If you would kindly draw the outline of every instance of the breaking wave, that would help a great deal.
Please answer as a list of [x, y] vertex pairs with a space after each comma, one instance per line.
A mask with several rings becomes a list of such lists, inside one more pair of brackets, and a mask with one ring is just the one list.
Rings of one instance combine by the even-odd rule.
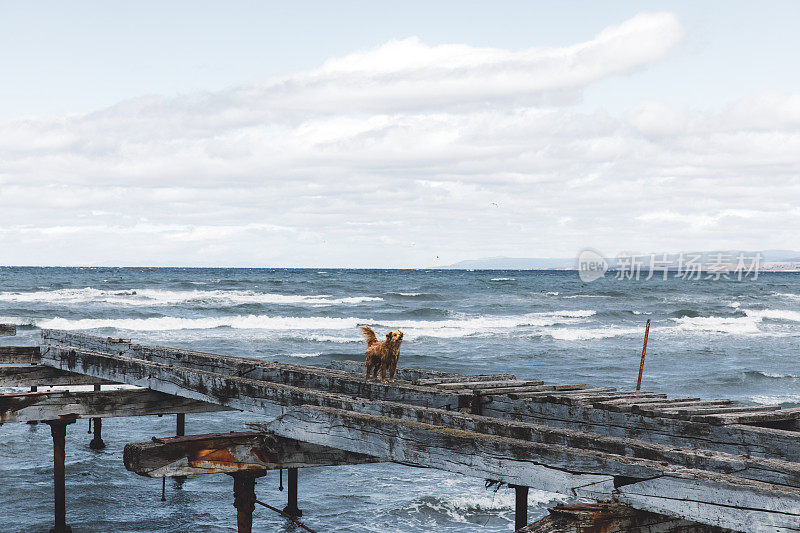
[[368, 296], [360, 296], [335, 298], [330, 295], [291, 295], [244, 290], [176, 291], [155, 289], [107, 290], [86, 287], [79, 289], [60, 289], [49, 291], [19, 292], [0, 292], [0, 301], [16, 303], [46, 303], [64, 305], [87, 303], [104, 303], [128, 306], [170, 306], [182, 304], [203, 307], [229, 306], [248, 304], [307, 305], [317, 306], [348, 305], [384, 300], [380, 297]]

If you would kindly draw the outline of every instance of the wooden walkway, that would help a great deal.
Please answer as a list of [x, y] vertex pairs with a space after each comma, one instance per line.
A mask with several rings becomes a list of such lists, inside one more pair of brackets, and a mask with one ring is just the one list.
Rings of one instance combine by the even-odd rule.
[[571, 384], [546, 384], [537, 380], [515, 380], [511, 375], [469, 376], [416, 369], [398, 369], [398, 381], [388, 385], [364, 379], [362, 364], [341, 361], [325, 368], [134, 344], [128, 339], [109, 339], [71, 332], [44, 330], [40, 347], [0, 348], [0, 386], [125, 384], [141, 387], [130, 390], [44, 393], [0, 394], [0, 422], [49, 420], [52, 428], [76, 419], [225, 410], [247, 411], [264, 415], [264, 422], [250, 425], [247, 432], [161, 439], [126, 446], [125, 467], [140, 474], [154, 477], [226, 472], [237, 476], [240, 531], [246, 531], [255, 476], [267, 469], [289, 468], [296, 498], [286, 507], [291, 516], [297, 509], [296, 493], [297, 467], [388, 461], [433, 468], [508, 484], [517, 490], [517, 527], [526, 526], [526, 487], [541, 489], [736, 531], [800, 532], [800, 409], [744, 405], [727, 400], [703, 401], [697, 398], [667, 398], [664, 394]]

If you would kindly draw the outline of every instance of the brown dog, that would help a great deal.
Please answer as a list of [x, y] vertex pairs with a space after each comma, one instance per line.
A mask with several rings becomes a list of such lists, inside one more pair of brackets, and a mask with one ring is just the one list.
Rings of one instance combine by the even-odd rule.
[[389, 381], [393, 383], [399, 357], [399, 353], [403, 338], [403, 333], [400, 329], [396, 331], [392, 332], [393, 336], [393, 341], [390, 350], [390, 358]]
[[367, 347], [365, 360], [366, 374], [366, 378], [370, 379], [371, 375], [376, 378], [379, 369], [381, 374], [381, 381], [385, 383], [387, 369], [390, 373], [390, 380], [393, 380], [394, 373], [396, 370], [396, 363], [399, 356], [399, 347], [402, 340], [402, 332], [390, 332], [386, 334], [386, 341], [382, 342], [378, 341], [374, 332], [369, 326], [359, 326], [367, 341]]

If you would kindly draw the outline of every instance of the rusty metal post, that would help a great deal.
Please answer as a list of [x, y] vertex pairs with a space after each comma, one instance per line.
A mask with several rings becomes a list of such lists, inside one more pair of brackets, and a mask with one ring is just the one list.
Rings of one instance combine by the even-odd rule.
[[252, 515], [255, 507], [256, 497], [255, 492], [256, 478], [265, 475], [265, 472], [253, 472], [243, 471], [229, 474], [234, 478], [234, 506], [237, 510], [237, 529], [238, 533], [252, 533]]
[[647, 321], [642, 353], [641, 358], [640, 366], [637, 383], [636, 390], [640, 390], [644, 364], [647, 344], [649, 332], [650, 324], [650, 318]]
[[298, 468], [288, 468], [287, 506], [283, 510], [286, 514], [294, 518], [302, 516], [302, 512], [298, 507]]
[[53, 442], [54, 464], [54, 526], [49, 533], [71, 533], [71, 528], [66, 525], [65, 512], [65, 444], [66, 426], [76, 421], [73, 419], [63, 419], [61, 420], [54, 420], [45, 422], [50, 425]]
[[528, 525], [528, 492], [529, 488], [527, 486], [511, 485], [509, 486], [515, 489], [515, 531], [523, 528]]
[[176, 419], [176, 436], [185, 436], [185, 413], [178, 413]]

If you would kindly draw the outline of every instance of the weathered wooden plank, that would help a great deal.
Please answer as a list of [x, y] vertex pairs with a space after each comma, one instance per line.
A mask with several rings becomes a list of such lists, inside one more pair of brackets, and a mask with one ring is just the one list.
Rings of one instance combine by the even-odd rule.
[[729, 427], [706, 423], [648, 416], [634, 412], [619, 412], [582, 405], [568, 405], [546, 402], [535, 402], [528, 399], [513, 399], [507, 396], [495, 396], [492, 402], [483, 407], [483, 415], [575, 429], [611, 436], [638, 438], [645, 441], [689, 448], [706, 448], [729, 453], [765, 456], [800, 462], [800, 441], [798, 433], [779, 429], [763, 428], [734, 424]]
[[0, 336], [12, 336], [16, 335], [16, 324], [0, 324]]
[[516, 391], [506, 393], [509, 398], [516, 399], [523, 398], [525, 393], [530, 392], [560, 391], [570, 392], [586, 391], [586, 384], [568, 384], [566, 385], [561, 385], [543, 386], [530, 391], [525, 391], [524, 388]]
[[127, 470], [148, 477], [169, 477], [221, 473], [229, 473], [251, 470], [266, 470], [356, 464], [375, 462], [375, 458], [274, 435], [252, 432], [200, 435], [154, 440], [150, 442], [128, 443], [124, 449], [123, 460]]
[[614, 410], [615, 411], [628, 411], [639, 410], [653, 408], [667, 407], [673, 405], [690, 404], [701, 400], [698, 398], [685, 398], [642, 399], [636, 398], [619, 398], [612, 400], [594, 402], [592, 405], [597, 408]]
[[106, 384], [113, 384], [113, 382], [77, 373], [65, 371], [42, 365], [18, 365], [10, 366], [0, 365], [0, 387], [41, 386], [45, 385], [52, 386], [83, 385]]
[[696, 415], [689, 418], [693, 421], [704, 422], [717, 425], [742, 424], [750, 424], [773, 423], [786, 422], [785, 427], [795, 432], [799, 431], [798, 422], [800, 419], [800, 408], [790, 408], [771, 411], [748, 412], [724, 414], [702, 415]]
[[444, 389], [477, 389], [475, 388], [486, 389], [517, 387], [539, 385], [545, 384], [542, 380], [505, 380], [483, 381], [469, 379], [461, 382], [453, 382], [441, 383], [435, 386]]
[[39, 362], [40, 356], [40, 350], [39, 346], [0, 346], [0, 364], [34, 364]]
[[145, 389], [128, 389], [109, 391], [61, 391], [0, 394], [0, 423], [46, 420], [57, 420], [63, 418], [84, 418], [115, 417], [221, 411], [228, 410], [220, 406]]
[[654, 409], [650, 410], [660, 416], [679, 415], [696, 415], [719, 414], [746, 413], [759, 414], [757, 413], [771, 414], [781, 408], [777, 406], [754, 406], [738, 405], [740, 406], [726, 407], [722, 406], [718, 407], [673, 407]]
[[[327, 408], [293, 409], [263, 427], [280, 435], [374, 456], [380, 459], [418, 464], [469, 475], [488, 478], [573, 495], [578, 491], [592, 490], [594, 498], [610, 498], [612, 494], [601, 495], [596, 488], [586, 489], [587, 483], [576, 484], [576, 474], [582, 483], [589, 480], [585, 476], [606, 473], [637, 478], [645, 475], [649, 484], [624, 491], [625, 487], [618, 489], [625, 497], [624, 501], [636, 508], [652, 510], [654, 505], [638, 496], [644, 494], [674, 503], [657, 507], [658, 511], [710, 524], [732, 527], [731, 519], [721, 525], [719, 521], [729, 508], [732, 499], [764, 520], [771, 520], [775, 511], [791, 518], [796, 526], [800, 517], [800, 490], [740, 479], [734, 476], [687, 469], [664, 467], [658, 462], [639, 459], [621, 460], [616, 456], [554, 445], [547, 445], [456, 430], [431, 425]], [[709, 508], [705, 511], [688, 516], [675, 501], [694, 501], [703, 503]], [[713, 483], [715, 491], [702, 492]], [[769, 499], [771, 491], [778, 497]]]
[[484, 389], [478, 388], [472, 389], [472, 393], [483, 395], [508, 394], [519, 394], [529, 392], [558, 391], [570, 391], [583, 389], [587, 388], [585, 384], [573, 384], [571, 385], [539, 385], [514, 387], [494, 388]]
[[583, 394], [572, 394], [565, 396], [555, 396], [553, 400], [557, 403], [562, 403], [570, 405], [591, 405], [598, 402], [606, 401], [623, 398], [649, 399], [656, 398], [663, 398], [667, 395], [657, 393], [633, 391], [614, 391], [610, 392], [603, 392]]
[[528, 399], [540, 401], [552, 401], [548, 398], [559, 398], [579, 394], [583, 394], [603, 392], [612, 392], [618, 390], [611, 387], [596, 387], [594, 388], [588, 388], [557, 391], [547, 391], [524, 393], [519, 393], [515, 396], [520, 399]]
[[618, 488], [616, 499], [631, 506], [730, 529], [751, 532], [781, 532], [800, 531], [800, 496], [796, 490], [748, 481], [732, 484], [726, 479], [709, 476], [698, 483], [699, 478], [688, 471], [679, 475], [642, 481]]

